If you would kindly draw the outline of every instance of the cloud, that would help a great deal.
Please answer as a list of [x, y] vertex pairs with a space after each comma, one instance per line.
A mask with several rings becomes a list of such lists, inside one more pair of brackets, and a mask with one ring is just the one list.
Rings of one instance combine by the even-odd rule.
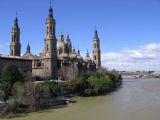
[[148, 44], [145, 44], [147, 45], [140, 46], [135, 49], [126, 49], [119, 52], [113, 52], [102, 54], [102, 65], [108, 67], [109, 69], [126, 70], [132, 71], [143, 70], [151, 70], [160, 71], [160, 43], [152, 43]]

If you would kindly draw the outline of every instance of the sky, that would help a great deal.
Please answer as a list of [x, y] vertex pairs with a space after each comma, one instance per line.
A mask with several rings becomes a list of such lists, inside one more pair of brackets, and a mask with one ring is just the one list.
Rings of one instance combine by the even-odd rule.
[[[102, 65], [111, 69], [136, 71], [139, 70], [153, 70], [160, 71], [160, 0], [53, 0], [52, 3], [54, 17], [56, 20], [56, 35], [58, 40], [61, 30], [66, 37], [69, 33], [72, 42], [75, 47], [80, 49], [83, 56], [84, 56], [88, 48], [91, 57], [92, 55], [92, 44], [94, 33], [95, 25], [98, 31], [101, 45], [102, 61]], [[50, 2], [49, 0], [0, 0], [0, 54], [9, 54], [9, 46], [11, 39], [11, 30], [13, 23], [17, 11], [19, 21], [19, 25], [21, 30], [21, 36], [22, 54], [24, 54], [29, 41], [32, 53], [37, 54], [41, 52], [44, 46], [45, 28], [45, 24], [46, 18], [48, 14], [48, 10]]]

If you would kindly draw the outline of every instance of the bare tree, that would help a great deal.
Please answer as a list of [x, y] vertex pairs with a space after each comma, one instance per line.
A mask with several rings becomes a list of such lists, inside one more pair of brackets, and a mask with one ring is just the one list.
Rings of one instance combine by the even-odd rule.
[[101, 67], [96, 71], [99, 73], [103, 74], [107, 72], [109, 70], [105, 67]]

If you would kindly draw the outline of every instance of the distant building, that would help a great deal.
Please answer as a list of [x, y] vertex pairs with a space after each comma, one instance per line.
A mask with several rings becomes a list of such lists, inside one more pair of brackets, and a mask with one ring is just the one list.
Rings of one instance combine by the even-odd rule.
[[73, 47], [69, 35], [65, 38], [62, 32], [58, 41], [57, 40], [56, 35], [55, 30], [56, 32], [56, 21], [53, 16], [53, 10], [51, 6], [50, 5], [49, 12], [45, 25], [46, 27], [46, 32], [44, 41], [45, 45], [43, 50], [42, 51], [39, 55], [34, 55], [31, 53], [31, 49], [29, 43], [26, 49], [26, 53], [22, 56], [21, 55], [20, 33], [20, 29], [18, 25], [18, 20], [17, 16], [16, 16], [12, 30], [12, 37], [10, 45], [10, 56], [5, 57], [1, 55], [0, 60], [0, 67], [3, 63], [4, 65], [0, 68], [4, 67], [5, 63], [10, 64], [16, 64], [16, 66], [20, 69], [24, 71], [32, 71], [32, 76], [39, 76], [42, 78], [46, 78], [50, 79], [51, 78], [53, 79], [57, 77], [57, 70], [64, 66], [74, 65], [74, 66], [78, 67], [79, 70], [90, 70], [95, 71], [95, 70], [100, 68], [101, 66], [101, 59], [100, 42], [97, 30], [95, 30], [95, 34], [93, 40], [93, 61], [91, 58], [88, 51], [87, 52], [85, 58], [82, 57], [79, 49], [77, 50]]

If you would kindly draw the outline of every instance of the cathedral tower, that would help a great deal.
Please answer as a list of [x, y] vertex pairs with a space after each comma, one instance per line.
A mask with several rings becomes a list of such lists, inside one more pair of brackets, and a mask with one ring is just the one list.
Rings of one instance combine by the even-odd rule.
[[99, 39], [97, 30], [95, 30], [95, 33], [93, 43], [93, 61], [94, 61], [96, 65], [96, 69], [99, 69], [101, 66], [101, 57], [100, 44], [100, 40]]
[[50, 78], [55, 78], [57, 74], [57, 47], [56, 49], [57, 45], [57, 41], [55, 33], [55, 29], [56, 23], [54, 18], [53, 17], [53, 10], [50, 4], [48, 19], [47, 17], [46, 22], [46, 29], [45, 44], [45, 51], [44, 66], [45, 77]]
[[10, 46], [10, 56], [21, 56], [21, 51], [20, 36], [20, 29], [18, 25], [18, 20], [17, 15], [14, 21], [14, 24], [12, 30], [12, 36]]

